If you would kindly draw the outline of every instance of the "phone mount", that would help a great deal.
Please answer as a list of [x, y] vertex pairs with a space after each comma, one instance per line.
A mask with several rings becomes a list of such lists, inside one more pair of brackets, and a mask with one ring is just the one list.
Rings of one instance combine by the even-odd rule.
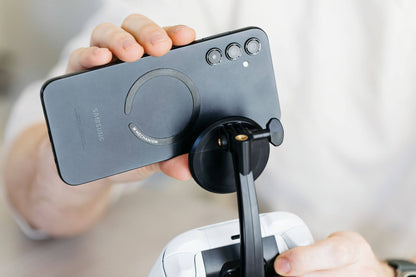
[[265, 266], [261, 231], [257, 200], [254, 181], [263, 171], [267, 163], [269, 155], [269, 143], [277, 147], [282, 143], [284, 134], [282, 125], [278, 119], [272, 118], [268, 123], [266, 129], [262, 129], [257, 123], [250, 119], [242, 117], [231, 117], [217, 121], [200, 134], [193, 145], [189, 157], [189, 164], [192, 175], [198, 184], [206, 190], [216, 193], [226, 193], [237, 192], [240, 229], [240, 261], [226, 261], [219, 273], [219, 277], [243, 276], [241, 277], [265, 276]]

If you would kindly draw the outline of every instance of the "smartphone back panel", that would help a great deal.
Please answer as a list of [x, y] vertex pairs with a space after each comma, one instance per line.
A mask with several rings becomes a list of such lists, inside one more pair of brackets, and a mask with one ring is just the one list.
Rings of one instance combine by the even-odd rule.
[[[254, 120], [264, 128], [271, 118], [280, 118], [280, 112], [271, 57], [267, 36], [261, 29], [252, 27], [204, 39], [183, 47], [173, 49], [162, 57], [145, 56], [133, 63], [120, 63], [80, 73], [63, 76], [48, 81], [42, 88], [41, 97], [58, 170], [61, 177], [68, 184], [76, 185], [130, 170], [171, 158], [189, 151], [194, 140], [201, 131], [214, 121], [229, 116], [243, 116]], [[246, 43], [254, 38], [259, 44], [257, 50]]]

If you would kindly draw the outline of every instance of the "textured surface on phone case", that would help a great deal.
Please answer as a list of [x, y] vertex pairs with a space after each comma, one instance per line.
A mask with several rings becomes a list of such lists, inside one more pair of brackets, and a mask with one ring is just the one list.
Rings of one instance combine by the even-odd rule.
[[[122, 63], [82, 73], [55, 79], [45, 84], [42, 93], [42, 100], [59, 172], [63, 180], [70, 184], [80, 184], [164, 160], [189, 151], [193, 140], [203, 129], [216, 120], [229, 116], [242, 116], [250, 118], [264, 127], [271, 118], [280, 118], [280, 113], [276, 87], [267, 36], [263, 31], [257, 28], [250, 28], [220, 35], [187, 46], [174, 49], [164, 56], [156, 58], [147, 56], [134, 63]], [[197, 89], [200, 105], [197, 117], [192, 122], [193, 99], [187, 86], [169, 76], [159, 76], [145, 83], [138, 91], [134, 99], [131, 112], [127, 115], [124, 109], [128, 92], [139, 78], [149, 72], [157, 69], [172, 69], [186, 75]], [[261, 51], [256, 55], [248, 55], [245, 51], [238, 60], [228, 60], [224, 52], [228, 44], [236, 42], [244, 48], [244, 42], [253, 37], [258, 38], [262, 45]], [[219, 48], [223, 54], [221, 63], [213, 66], [206, 62], [206, 53], [213, 47]], [[143, 129], [151, 136], [139, 139], [140, 134], [135, 136], [129, 126], [130, 122]], [[172, 143], [158, 145], [158, 140], [181, 133], [181, 137]], [[155, 91], [155, 98], [151, 97], [151, 91]]]

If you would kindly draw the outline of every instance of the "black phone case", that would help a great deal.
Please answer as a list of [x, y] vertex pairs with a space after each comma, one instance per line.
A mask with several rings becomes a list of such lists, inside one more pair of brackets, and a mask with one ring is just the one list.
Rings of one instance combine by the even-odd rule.
[[[158, 162], [189, 152], [193, 142], [200, 132], [214, 121], [230, 116], [242, 116], [252, 119], [264, 128], [271, 118], [280, 118], [279, 104], [268, 40], [265, 32], [255, 26], [198, 40], [189, 45], [173, 49], [161, 57], [146, 56], [133, 63], [120, 63], [79, 73], [62, 76], [45, 82], [41, 92], [41, 98], [59, 174], [64, 182], [73, 185], [84, 183]], [[250, 53], [245, 44], [252, 39], [258, 40], [261, 47], [259, 53]], [[207, 54], [213, 49], [220, 52], [222, 57], [218, 64], [210, 64]], [[230, 45], [238, 45], [241, 49], [241, 56], [234, 59], [227, 54], [227, 50]]]

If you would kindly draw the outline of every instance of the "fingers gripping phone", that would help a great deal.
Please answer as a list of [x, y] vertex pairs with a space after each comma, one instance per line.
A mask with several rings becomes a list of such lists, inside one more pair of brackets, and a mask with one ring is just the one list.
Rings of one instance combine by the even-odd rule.
[[242, 116], [252, 119], [264, 128], [272, 118], [280, 118], [279, 104], [268, 40], [265, 32], [256, 27], [250, 27], [198, 40], [189, 45], [173, 49], [161, 57], [146, 56], [133, 63], [119, 63], [83, 72], [61, 76], [48, 81], [42, 86], [41, 99], [58, 170], [63, 181], [71, 185], [77, 185], [120, 173], [161, 161], [189, 152], [193, 142], [202, 130], [217, 120], [231, 116]]

